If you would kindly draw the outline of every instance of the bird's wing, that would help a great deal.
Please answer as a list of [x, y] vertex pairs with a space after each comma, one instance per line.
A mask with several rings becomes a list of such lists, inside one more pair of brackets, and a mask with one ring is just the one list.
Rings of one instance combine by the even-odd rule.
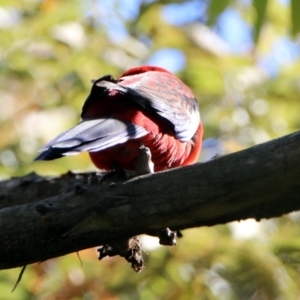
[[146, 111], [152, 114], [160, 117], [174, 128], [176, 138], [182, 141], [187, 141], [192, 138], [200, 124], [200, 116], [198, 103], [190, 89], [177, 78], [170, 73], [160, 72], [148, 72], [121, 78], [116, 82], [101, 80], [94, 82], [95, 85], [106, 90], [116, 90], [142, 107]]
[[100, 119], [93, 119], [85, 120], [69, 130], [61, 134], [45, 146], [40, 150], [42, 153], [35, 160], [50, 160], [62, 157], [63, 156], [77, 154], [84, 151], [94, 152], [102, 150], [127, 141], [132, 139], [136, 139], [147, 135], [148, 133], [144, 128], [131, 123], [123, 122], [119, 120], [111, 118], [104, 118]]

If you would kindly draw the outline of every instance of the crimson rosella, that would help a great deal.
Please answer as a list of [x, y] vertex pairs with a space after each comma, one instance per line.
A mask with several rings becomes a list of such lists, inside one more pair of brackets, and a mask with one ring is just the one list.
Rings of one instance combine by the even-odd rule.
[[117, 80], [110, 75], [104, 76], [94, 81], [91, 91], [83, 106], [81, 115], [82, 121], [77, 125], [69, 130], [62, 133], [41, 149], [42, 153], [35, 160], [52, 160], [63, 156], [77, 154], [84, 151], [88, 151], [92, 161], [99, 169], [110, 170], [117, 168], [128, 170], [135, 170], [135, 166], [141, 144], [150, 149], [155, 172], [162, 170], [194, 163], [197, 159], [201, 150], [203, 129], [199, 111], [198, 103], [190, 89], [179, 79], [163, 68], [152, 66], [143, 66], [130, 69], [121, 75]]

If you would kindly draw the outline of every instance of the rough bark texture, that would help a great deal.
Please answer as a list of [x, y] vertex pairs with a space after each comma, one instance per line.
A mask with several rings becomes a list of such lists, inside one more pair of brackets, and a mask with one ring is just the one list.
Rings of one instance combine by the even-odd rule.
[[87, 175], [66, 174], [58, 178], [47, 179], [31, 174], [22, 178], [16, 178], [0, 183], [0, 234], [1, 238], [0, 255], [0, 269], [11, 268], [59, 256], [90, 247], [106, 244], [113, 244], [119, 240], [123, 240], [142, 233], [154, 234], [161, 228], [169, 227], [175, 230], [222, 223], [249, 218], [257, 219], [274, 217], [300, 209], [300, 131], [288, 136], [201, 164], [180, 168], [136, 178], [121, 184], [102, 186], [98, 184], [87, 184]]

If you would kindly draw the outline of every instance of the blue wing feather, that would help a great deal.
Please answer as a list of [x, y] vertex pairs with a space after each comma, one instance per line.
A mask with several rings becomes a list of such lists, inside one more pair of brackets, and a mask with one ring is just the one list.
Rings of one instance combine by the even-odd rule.
[[119, 120], [111, 118], [102, 118], [100, 119], [95, 119], [85, 120], [69, 130], [61, 134], [41, 149], [42, 153], [34, 160], [50, 160], [64, 156], [77, 154], [84, 151], [94, 152], [102, 150], [130, 140], [142, 137], [148, 134], [148, 132], [144, 128], [128, 122], [123, 122]]

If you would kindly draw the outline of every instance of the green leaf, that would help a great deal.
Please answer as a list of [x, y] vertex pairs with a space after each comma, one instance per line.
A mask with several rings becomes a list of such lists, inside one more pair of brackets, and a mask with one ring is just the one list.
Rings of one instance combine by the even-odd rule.
[[291, 0], [291, 11], [292, 29], [292, 34], [295, 36], [298, 32], [299, 34], [300, 28], [300, 20], [299, 16], [300, 8], [300, 1], [298, 0]]
[[213, 25], [215, 24], [217, 19], [222, 12], [227, 8], [230, 2], [230, 0], [221, 0], [223, 1], [217, 0], [211, 0], [208, 5], [208, 9], [207, 11], [208, 15], [208, 19], [207, 24], [209, 25]]
[[260, 33], [261, 29], [265, 19], [266, 13], [266, 9], [268, 0], [253, 0], [253, 5], [256, 12], [256, 20], [254, 25], [254, 29], [253, 36], [255, 43], [257, 43]]

